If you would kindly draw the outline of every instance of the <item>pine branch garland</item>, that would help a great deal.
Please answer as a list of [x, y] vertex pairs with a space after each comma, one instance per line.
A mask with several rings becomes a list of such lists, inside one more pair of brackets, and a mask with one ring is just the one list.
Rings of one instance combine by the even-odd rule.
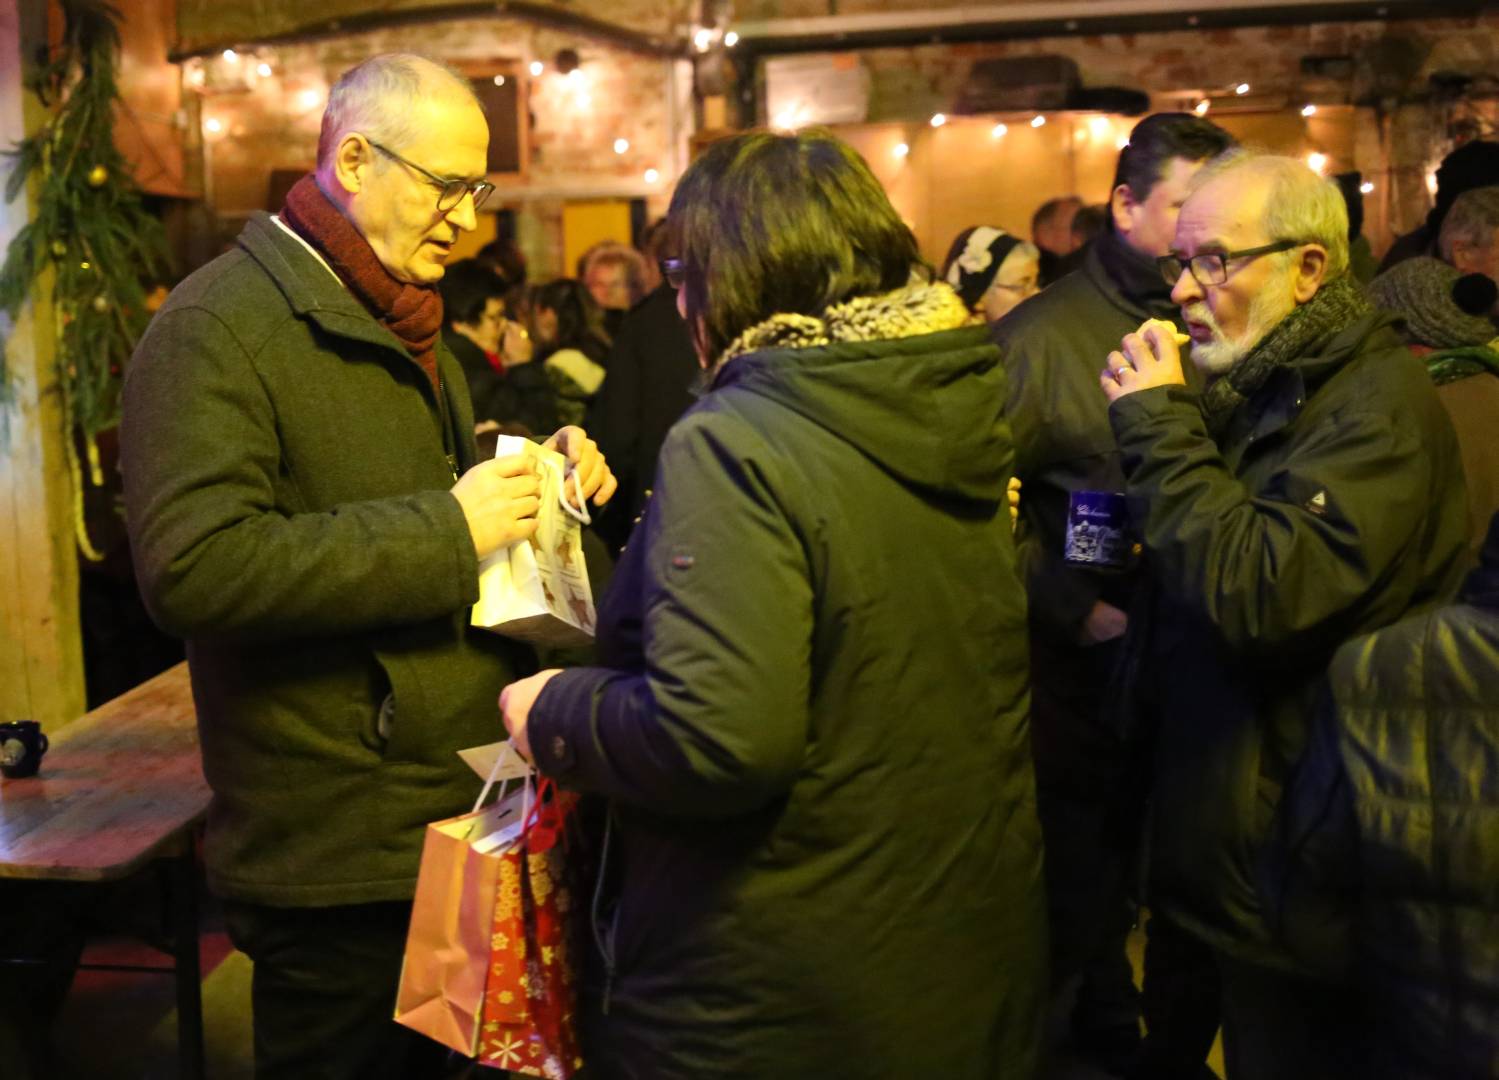
[[[26, 82], [52, 114], [42, 128], [7, 152], [12, 167], [3, 194], [12, 202], [34, 177], [38, 183], [35, 216], [13, 239], [0, 270], [0, 307], [14, 320], [45, 268], [54, 269], [52, 302], [57, 330], [56, 363], [69, 449], [80, 434], [92, 459], [95, 434], [117, 423], [121, 375], [147, 321], [144, 287], [149, 276], [160, 274], [166, 262], [164, 228], [146, 209], [112, 133], [120, 97], [117, 80], [120, 46], [117, 10], [101, 0], [60, 0], [65, 25], [62, 44], [29, 74]], [[10, 400], [10, 375], [0, 352], [0, 404]], [[80, 547], [93, 558], [80, 512], [77, 523]], [[76, 486], [82, 482], [75, 452], [69, 455]], [[73, 493], [81, 506], [81, 487]]]

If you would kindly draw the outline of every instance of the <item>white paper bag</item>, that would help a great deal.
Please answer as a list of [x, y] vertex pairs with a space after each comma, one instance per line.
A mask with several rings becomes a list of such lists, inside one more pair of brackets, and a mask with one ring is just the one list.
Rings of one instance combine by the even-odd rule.
[[581, 525], [589, 517], [576, 481], [564, 489], [566, 459], [562, 454], [521, 437], [501, 436], [497, 444], [496, 457], [525, 453], [531, 457], [541, 482], [540, 507], [537, 514], [538, 528], [532, 537], [491, 554], [480, 566], [480, 599], [472, 609], [471, 625], [536, 644], [560, 648], [591, 643], [595, 624], [595, 610], [581, 545]]

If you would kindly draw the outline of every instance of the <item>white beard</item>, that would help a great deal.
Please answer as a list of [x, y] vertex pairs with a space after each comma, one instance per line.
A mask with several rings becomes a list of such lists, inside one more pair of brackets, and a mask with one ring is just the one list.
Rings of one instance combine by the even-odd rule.
[[1205, 343], [1192, 343], [1190, 359], [1206, 377], [1215, 378], [1229, 371], [1295, 308], [1291, 278], [1275, 274], [1270, 285], [1250, 299], [1246, 329], [1236, 338], [1230, 338], [1224, 333], [1205, 303], [1198, 302], [1183, 309], [1183, 315], [1188, 321], [1208, 326], [1213, 337]]

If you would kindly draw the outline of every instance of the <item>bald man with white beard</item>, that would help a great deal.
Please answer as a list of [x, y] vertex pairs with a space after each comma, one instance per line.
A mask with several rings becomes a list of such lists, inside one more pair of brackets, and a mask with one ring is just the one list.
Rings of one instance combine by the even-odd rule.
[[1311, 982], [1274, 938], [1254, 886], [1254, 867], [1282, 788], [1305, 743], [1316, 685], [1342, 642], [1449, 600], [1462, 576], [1467, 508], [1455, 436], [1424, 371], [1347, 273], [1346, 211], [1336, 189], [1294, 159], [1231, 152], [1200, 171], [1181, 210], [1170, 254], [1159, 260], [1190, 337], [1190, 359], [1207, 381], [1200, 394], [1187, 388], [1174, 327], [1154, 321], [1125, 337], [1100, 376], [1123, 461], [1133, 525], [1144, 543], [1151, 597], [1127, 631], [1123, 707], [1159, 717], [1149, 867], [1151, 909], [1209, 944], [1223, 974], [1225, 1057], [1229, 1080], [1322, 1080], [1359, 1075], [1358, 1066], [1327, 1050], [1353, 1024], [1354, 995]]

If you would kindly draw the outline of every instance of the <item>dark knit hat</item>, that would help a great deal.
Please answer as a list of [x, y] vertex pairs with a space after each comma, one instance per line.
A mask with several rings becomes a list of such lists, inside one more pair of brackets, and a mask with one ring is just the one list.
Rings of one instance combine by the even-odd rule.
[[1496, 337], [1496, 326], [1487, 316], [1499, 295], [1499, 289], [1492, 280], [1478, 274], [1462, 275], [1449, 265], [1429, 256], [1419, 256], [1400, 262], [1375, 279], [1369, 286], [1370, 295], [1378, 306], [1402, 316], [1406, 323], [1407, 336], [1412, 343], [1442, 349], [1485, 344]]
[[1024, 241], [995, 227], [975, 226], [961, 231], [953, 242], [943, 266], [943, 279], [953, 287], [968, 308], [973, 309], [988, 290], [1005, 259], [1014, 248]]

